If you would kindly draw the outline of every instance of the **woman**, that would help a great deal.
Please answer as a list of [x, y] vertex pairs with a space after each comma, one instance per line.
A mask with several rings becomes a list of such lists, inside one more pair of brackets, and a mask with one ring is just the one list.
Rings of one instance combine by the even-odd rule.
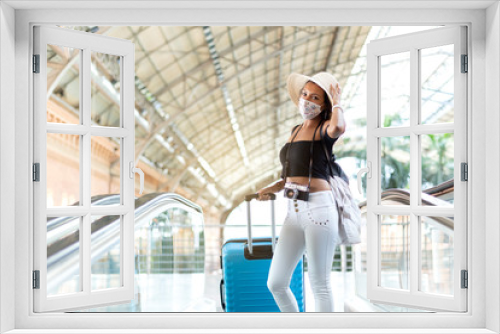
[[258, 200], [269, 200], [269, 193], [275, 193], [285, 189], [285, 197], [289, 197], [288, 210], [273, 257], [268, 278], [268, 286], [282, 312], [298, 312], [297, 302], [289, 286], [293, 271], [305, 251], [307, 255], [310, 284], [314, 295], [316, 312], [333, 312], [333, 297], [330, 284], [330, 274], [335, 249], [339, 240], [338, 231], [338, 214], [336, 214], [336, 205], [328, 179], [330, 175], [327, 157], [322, 145], [320, 132], [323, 132], [323, 142], [330, 155], [334, 143], [345, 130], [345, 124], [340, 101], [341, 90], [337, 81], [332, 75], [322, 72], [310, 77], [294, 73], [287, 79], [287, 89], [292, 100], [298, 107], [305, 122], [293, 129], [290, 137], [280, 153], [280, 159], [283, 166], [282, 179], [270, 186], [258, 191]]

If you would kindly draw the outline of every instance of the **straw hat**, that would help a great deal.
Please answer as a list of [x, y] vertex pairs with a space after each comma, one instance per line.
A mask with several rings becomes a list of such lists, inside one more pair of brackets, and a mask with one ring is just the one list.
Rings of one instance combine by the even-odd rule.
[[330, 85], [333, 84], [334, 88], [338, 82], [332, 74], [325, 72], [319, 72], [311, 77], [296, 73], [290, 74], [287, 80], [287, 87], [289, 95], [292, 101], [297, 105], [303, 88], [308, 81], [310, 81], [316, 84], [325, 91], [329, 99], [332, 106], [334, 105], [331, 93]]

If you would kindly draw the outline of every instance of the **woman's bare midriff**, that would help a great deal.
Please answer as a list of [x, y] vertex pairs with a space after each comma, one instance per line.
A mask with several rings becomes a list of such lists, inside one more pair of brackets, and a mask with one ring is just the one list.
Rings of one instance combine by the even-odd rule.
[[[310, 189], [310, 193], [318, 192], [320, 191], [331, 190], [330, 184], [325, 180], [324, 179], [316, 178], [312, 178], [311, 181]], [[287, 182], [293, 182], [301, 185], [308, 186], [309, 181], [308, 177], [297, 176], [295, 177], [287, 177], [286, 183]]]

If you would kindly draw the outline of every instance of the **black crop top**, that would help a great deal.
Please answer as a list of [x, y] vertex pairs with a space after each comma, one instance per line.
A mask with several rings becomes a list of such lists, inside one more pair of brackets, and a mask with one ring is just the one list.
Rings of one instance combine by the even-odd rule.
[[[310, 151], [311, 141], [300, 140], [302, 141], [294, 141], [289, 154], [289, 169], [286, 176], [300, 176], [309, 177]], [[328, 181], [328, 176], [332, 176], [329, 167], [327, 157], [322, 146], [321, 140], [315, 140], [313, 145], [313, 159], [312, 178], [320, 178]], [[281, 178], [284, 178], [284, 169], [286, 157], [286, 153], [290, 146], [290, 143], [286, 143], [280, 151], [280, 159], [282, 166]], [[331, 138], [326, 131], [323, 137], [326, 148], [328, 152], [332, 152], [332, 147], [339, 138]]]

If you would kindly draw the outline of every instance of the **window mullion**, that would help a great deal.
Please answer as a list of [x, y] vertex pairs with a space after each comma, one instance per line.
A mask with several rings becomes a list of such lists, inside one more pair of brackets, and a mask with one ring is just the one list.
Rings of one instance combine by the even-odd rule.
[[417, 125], [415, 128], [414, 133], [421, 135], [432, 134], [454, 133], [454, 124], [452, 123], [441, 123], [437, 124], [433, 124]]
[[82, 268], [81, 275], [83, 291], [89, 293], [90, 293], [91, 265], [90, 255], [91, 245], [91, 219], [90, 210], [91, 202], [90, 204], [91, 196], [91, 136], [89, 132], [83, 136], [83, 149], [81, 155], [82, 171], [81, 180], [83, 196], [82, 199], [84, 214], [82, 221], [82, 235], [80, 239]]
[[379, 215], [409, 215], [413, 213], [418, 216], [426, 216], [449, 217], [454, 217], [455, 213], [454, 208], [450, 207], [440, 206], [421, 206], [413, 208], [407, 205], [375, 205], [371, 211], [373, 213]]
[[410, 238], [410, 293], [417, 294], [419, 287], [419, 265], [420, 261], [419, 250], [419, 217], [415, 215], [414, 211], [420, 203], [420, 185], [419, 181], [420, 177], [419, 168], [420, 164], [419, 137], [414, 131], [419, 122], [420, 81], [419, 64], [419, 50], [413, 47], [410, 51], [410, 142]]
[[82, 103], [82, 124], [87, 130], [85, 135], [83, 135], [83, 147], [81, 151], [82, 174], [81, 177], [82, 199], [83, 207], [86, 213], [83, 217], [82, 222], [81, 253], [82, 251], [82, 268], [81, 275], [83, 291], [90, 294], [91, 290], [91, 217], [90, 213], [91, 199], [91, 134], [90, 130], [91, 120], [91, 58], [89, 48], [84, 48], [82, 52], [82, 71], [81, 75], [82, 81], [81, 89]]
[[82, 124], [86, 130], [82, 138], [83, 146], [81, 151], [82, 157], [81, 156], [82, 170], [81, 180], [82, 188], [82, 203], [85, 210], [90, 210], [91, 184], [91, 134], [90, 130], [91, 120], [91, 90], [90, 51], [88, 48], [84, 48], [82, 52], [83, 53], [82, 58], [81, 78], [82, 82], [81, 88], [82, 104], [81, 114]]

